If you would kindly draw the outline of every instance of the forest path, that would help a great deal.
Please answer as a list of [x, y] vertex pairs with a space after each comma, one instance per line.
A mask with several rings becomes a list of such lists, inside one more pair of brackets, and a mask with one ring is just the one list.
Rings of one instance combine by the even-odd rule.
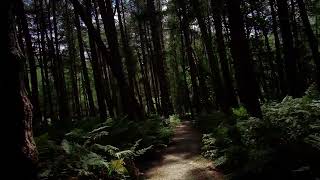
[[174, 136], [172, 142], [164, 152], [162, 156], [160, 161], [156, 162], [152, 162], [152, 164], [148, 170], [146, 171], [144, 175], [146, 179], [155, 180], [218, 180], [222, 179], [222, 175], [214, 170], [213, 163], [208, 160], [204, 159], [200, 154], [201, 134], [193, 128], [190, 121], [183, 121], [180, 125], [176, 127]]

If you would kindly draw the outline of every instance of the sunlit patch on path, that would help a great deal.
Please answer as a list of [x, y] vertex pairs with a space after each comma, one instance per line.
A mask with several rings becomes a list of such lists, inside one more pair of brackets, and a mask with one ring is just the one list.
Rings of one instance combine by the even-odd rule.
[[200, 156], [200, 146], [201, 136], [192, 126], [190, 122], [184, 122], [176, 128], [175, 133], [172, 144], [168, 147], [164, 153], [160, 163], [156, 164], [148, 169], [145, 173], [145, 178], [152, 180], [214, 180], [218, 180], [222, 179], [222, 175], [215, 171], [212, 162], [205, 159]]

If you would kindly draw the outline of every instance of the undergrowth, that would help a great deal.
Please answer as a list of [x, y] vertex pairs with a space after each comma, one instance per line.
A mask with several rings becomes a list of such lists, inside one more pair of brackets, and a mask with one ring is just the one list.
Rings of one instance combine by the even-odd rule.
[[[206, 117], [199, 117], [199, 124], [206, 124], [210, 122], [211, 126], [198, 126], [204, 134], [202, 140], [202, 153], [205, 157], [214, 161], [216, 168], [223, 170], [229, 179], [315, 179], [320, 177], [319, 169], [320, 153], [320, 99], [319, 93], [312, 87], [307, 90], [305, 97], [299, 98], [286, 97], [280, 102], [269, 103], [262, 105], [263, 119], [250, 117], [244, 107], [233, 109], [233, 113], [232, 117], [223, 116], [220, 112]], [[228, 118], [232, 118], [236, 121], [236, 125], [231, 127], [227, 124]]]
[[177, 116], [172, 116], [168, 119], [162, 119], [154, 114], [145, 121], [137, 122], [131, 121], [127, 118], [117, 119], [109, 119], [99, 124], [99, 119], [91, 118], [87, 118], [77, 122], [74, 129], [65, 135], [63, 140], [58, 142], [53, 140], [48, 133], [35, 138], [39, 153], [40, 168], [39, 179], [129, 179], [133, 179], [139, 177], [139, 171], [135, 166], [134, 161], [145, 153], [160, 147], [164, 147], [168, 144], [173, 133], [173, 129], [180, 121]]

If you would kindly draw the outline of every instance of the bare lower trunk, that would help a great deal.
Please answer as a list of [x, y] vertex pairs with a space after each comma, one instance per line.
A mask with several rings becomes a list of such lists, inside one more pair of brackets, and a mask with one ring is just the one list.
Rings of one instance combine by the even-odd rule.
[[7, 74], [3, 83], [6, 85], [2, 93], [3, 97], [0, 99], [8, 99], [5, 103], [3, 116], [9, 118], [6, 122], [7, 124], [6, 129], [10, 131], [10, 143], [6, 145], [6, 149], [13, 155], [11, 161], [4, 167], [10, 171], [4, 173], [10, 173], [10, 179], [22, 179], [31, 180], [36, 179], [37, 153], [35, 144], [33, 140], [32, 123], [32, 106], [27, 96], [23, 80], [23, 62], [25, 59], [18, 45], [14, 20], [14, 6], [17, 1], [8, 1], [4, 4], [8, 4], [7, 11], [7, 32], [6, 45], [4, 49], [8, 57], [3, 59], [1, 67], [6, 68], [10, 74]]

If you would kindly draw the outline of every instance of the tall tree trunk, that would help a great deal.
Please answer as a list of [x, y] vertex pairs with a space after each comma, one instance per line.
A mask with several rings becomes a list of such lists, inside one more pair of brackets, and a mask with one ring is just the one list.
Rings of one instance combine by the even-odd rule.
[[218, 52], [220, 60], [221, 67], [224, 83], [225, 94], [225, 98], [227, 101], [227, 105], [228, 107], [237, 106], [237, 101], [236, 97], [232, 80], [232, 76], [230, 70], [230, 64], [227, 57], [226, 49], [223, 35], [222, 22], [221, 15], [222, 17], [222, 11], [224, 8], [223, 0], [216, 0], [218, 1], [211, 0], [212, 12], [213, 17], [214, 21], [214, 25], [216, 34], [216, 40]]
[[68, 13], [70, 9], [68, 7], [68, 3], [66, 0], [65, 7], [65, 14], [64, 12], [65, 19], [64, 23], [66, 33], [66, 37], [68, 48], [69, 61], [70, 73], [72, 91], [73, 107], [73, 115], [77, 117], [81, 116], [80, 104], [79, 95], [79, 91], [77, 83], [77, 75], [76, 56], [75, 38], [74, 35], [74, 25], [72, 20], [71, 20]]
[[93, 98], [92, 91], [90, 83], [89, 75], [86, 63], [84, 52], [84, 48], [82, 34], [80, 23], [79, 15], [78, 15], [77, 11], [74, 11], [75, 15], [75, 24], [77, 31], [78, 44], [79, 48], [80, 58], [84, 84], [85, 92], [86, 96], [88, 100], [89, 114], [90, 116], [94, 116], [95, 114], [95, 107]]
[[215, 56], [212, 42], [212, 38], [208, 32], [208, 28], [205, 22], [205, 18], [203, 14], [202, 15], [201, 5], [199, 1], [200, 0], [191, 0], [191, 4], [194, 10], [195, 14], [200, 30], [201, 34], [201, 38], [204, 44], [211, 71], [213, 83], [215, 94], [215, 96], [217, 103], [223, 111], [227, 111], [228, 107], [227, 108], [225, 102], [224, 98], [222, 94], [222, 84], [219, 67], [219, 63], [217, 57]]
[[229, 13], [229, 17], [231, 36], [231, 51], [235, 64], [235, 70], [239, 91], [240, 100], [242, 101], [250, 114], [251, 115], [257, 117], [262, 117], [262, 113], [260, 108], [260, 104], [258, 98], [258, 84], [253, 71], [252, 58], [249, 51], [249, 45], [245, 35], [243, 19], [243, 16], [240, 9], [240, 2], [237, 0], [227, 0], [227, 4]]
[[279, 0], [277, 0], [278, 11], [278, 15], [280, 20], [280, 29], [282, 37], [283, 43], [283, 50], [285, 62], [285, 68], [287, 84], [287, 93], [291, 96], [297, 97], [298, 96], [297, 83], [297, 68], [296, 70], [297, 62], [296, 58], [293, 54], [294, 50], [293, 43], [293, 38], [290, 26], [288, 7], [287, 1]]
[[122, 47], [125, 57], [126, 66], [128, 73], [129, 88], [133, 90], [134, 93], [135, 91], [134, 92], [135, 71], [135, 64], [133, 58], [133, 54], [130, 46], [129, 45], [129, 40], [125, 31], [124, 17], [121, 16], [120, 4], [119, 0], [116, 0], [116, 7], [115, 5], [117, 12], [120, 32], [120, 36], [123, 48]]
[[161, 94], [161, 107], [163, 115], [167, 116], [168, 118], [169, 114], [173, 113], [173, 109], [172, 104], [170, 97], [169, 90], [170, 89], [169, 84], [166, 73], [166, 67], [165, 62], [166, 62], [161, 43], [161, 21], [160, 17], [156, 11], [155, 4], [155, 0], [147, 0], [147, 13], [149, 17], [149, 21], [151, 28], [152, 41], [154, 49], [154, 57], [156, 61], [157, 67], [157, 71], [159, 79], [160, 90]]
[[[46, 29], [45, 20], [42, 3], [40, 0], [39, 5], [36, 0], [35, 3], [35, 7], [36, 11], [40, 14], [37, 14], [37, 20], [38, 22], [37, 29], [40, 33], [39, 43], [39, 49], [41, 56], [39, 62], [40, 60], [40, 64], [43, 64], [44, 77], [45, 85], [43, 91], [45, 93], [44, 96], [47, 96], [47, 100], [49, 107], [49, 115], [52, 119], [53, 117], [53, 112], [52, 95], [51, 91], [49, 78], [48, 63], [48, 54], [46, 50], [46, 41], [45, 43], [46, 35]], [[52, 54], [54, 54], [54, 50], [53, 49]], [[54, 77], [56, 81], [56, 76], [54, 76]], [[50, 28], [51, 30], [51, 26], [49, 26]]]
[[4, 149], [8, 151], [12, 156], [4, 168], [4, 176], [8, 175], [12, 179], [21, 179], [32, 180], [37, 178], [36, 170], [37, 168], [37, 159], [38, 161], [36, 146], [33, 139], [32, 124], [32, 106], [26, 94], [26, 91], [23, 80], [23, 66], [25, 59], [18, 44], [16, 30], [15, 18], [16, 6], [17, 0], [8, 0], [4, 2], [6, 12], [5, 25], [5, 37], [6, 44], [3, 49], [6, 54], [1, 63], [2, 70], [10, 73], [1, 75], [3, 85], [5, 85], [1, 94], [1, 99], [5, 101], [5, 105], [2, 110], [2, 115], [10, 119], [5, 122], [5, 128], [10, 131], [10, 136], [9, 141], [5, 140], [6, 147]]
[[279, 92], [278, 98], [279, 96], [280, 98], [284, 96], [287, 90], [286, 89], [286, 84], [284, 76], [284, 66], [283, 61], [281, 56], [281, 52], [280, 41], [278, 33], [278, 25], [277, 18], [274, 5], [275, 5], [275, 0], [269, 0], [270, 10], [271, 8], [272, 22], [272, 29], [274, 37], [275, 47], [275, 53], [277, 68], [277, 72], [279, 80], [278, 82]]
[[54, 35], [55, 43], [55, 54], [56, 68], [58, 77], [57, 81], [58, 79], [57, 86], [58, 84], [57, 91], [57, 96], [59, 107], [59, 116], [60, 120], [58, 123], [59, 128], [61, 126], [65, 128], [66, 131], [70, 128], [71, 124], [70, 110], [69, 105], [66, 87], [64, 71], [64, 65], [60, 53], [58, 27], [57, 22], [56, 5], [56, 1], [52, 1], [53, 22], [53, 26], [55, 37]]
[[[181, 32], [180, 36], [181, 46], [181, 54], [182, 58], [181, 62], [183, 77], [183, 82], [185, 90], [184, 92], [185, 100], [186, 102], [184, 108], [185, 106], [185, 110], [187, 113], [190, 109], [190, 111], [192, 118], [194, 118], [194, 114], [191, 101], [190, 98], [190, 93], [187, 81], [186, 65], [185, 58], [185, 46], [183, 34]], [[180, 22], [181, 24], [181, 20], [180, 18]]]
[[151, 79], [151, 83], [153, 88], [153, 91], [155, 98], [157, 112], [160, 114], [162, 114], [162, 110], [160, 101], [159, 82], [158, 73], [156, 73], [157, 65], [156, 67], [154, 48], [152, 43], [151, 43], [152, 41], [149, 28], [146, 26], [146, 22], [144, 20], [144, 29], [146, 42], [148, 55], [149, 55], [149, 66]]
[[318, 87], [319, 90], [320, 88], [320, 57], [318, 41], [315, 34], [314, 34], [312, 29], [310, 23], [304, 1], [302, 0], [297, 0], [298, 5], [300, 14], [304, 28], [306, 34], [308, 38], [310, 48], [311, 48], [313, 58], [316, 65], [316, 80]]
[[[101, 66], [102, 78], [104, 83], [103, 84], [103, 91], [105, 98], [105, 102], [107, 106], [110, 117], [113, 118], [115, 117], [114, 110], [115, 105], [113, 102], [112, 95], [111, 97], [110, 80], [110, 75], [108, 70], [107, 64], [103, 58], [100, 51], [99, 53], [97, 50], [97, 52], [99, 55], [98, 61]], [[100, 22], [98, 8], [98, 4], [97, 0], [95, 0], [93, 3], [94, 6], [93, 6], [96, 28], [97, 26], [97, 31], [99, 34], [99, 36], [101, 32], [100, 27]]]
[[182, 0], [178, 0], [177, 3], [177, 7], [181, 7], [181, 12], [177, 12], [180, 14], [181, 18], [181, 22], [180, 24], [184, 39], [184, 43], [185, 47], [184, 51], [185, 51], [187, 55], [186, 57], [189, 64], [190, 70], [191, 81], [193, 94], [192, 99], [194, 108], [195, 108], [197, 113], [200, 113], [202, 106], [200, 102], [198, 81], [197, 76], [197, 68], [195, 63], [195, 59], [193, 58], [193, 54], [192, 43], [190, 39], [190, 34], [189, 21], [187, 14], [185, 2]]
[[25, 13], [23, 1], [19, 0], [18, 2], [17, 0], [17, 6], [20, 20], [26, 44], [26, 50], [27, 58], [29, 63], [31, 80], [31, 89], [32, 87], [31, 93], [32, 93], [31, 97], [31, 101], [34, 108], [33, 111], [34, 119], [34, 123], [35, 127], [40, 125], [41, 117], [41, 112], [39, 100], [38, 80], [37, 75], [37, 70], [36, 65], [32, 43], [31, 37], [28, 26], [27, 18]]
[[[123, 72], [123, 69], [121, 63], [121, 58], [119, 52], [117, 39], [117, 35], [114, 22], [113, 13], [111, 6], [111, 2], [109, 1], [106, 2], [107, 14], [107, 22], [108, 31], [107, 35], [108, 43], [110, 48], [110, 52], [109, 52], [101, 38], [100, 33], [99, 35], [92, 23], [90, 16], [86, 13], [81, 5], [78, 0], [70, 0], [74, 6], [74, 7], [79, 13], [82, 19], [86, 25], [88, 29], [89, 36], [93, 38], [99, 49], [103, 58], [108, 64], [111, 68], [114, 75], [117, 80], [120, 91], [122, 102], [122, 106], [124, 109], [126, 114], [128, 114], [129, 118], [136, 119], [142, 119], [144, 115], [142, 110], [141, 110], [137, 101], [133, 94], [132, 90], [130, 90]], [[111, 58], [107, 57], [110, 53]]]
[[272, 29], [274, 38], [275, 48], [275, 53], [277, 68], [277, 72], [279, 79], [279, 83], [278, 85], [280, 89], [280, 93], [279, 96], [284, 96], [286, 91], [286, 84], [284, 74], [284, 63], [281, 54], [281, 49], [279, 36], [278, 31], [278, 26], [277, 15], [275, 9], [275, 0], [269, 0], [269, 5], [271, 10], [272, 20]]
[[[104, 87], [102, 76], [102, 71], [101, 66], [99, 62], [97, 53], [96, 44], [94, 41], [94, 39], [89, 35], [88, 40], [89, 38], [90, 51], [91, 57], [91, 61], [93, 72], [95, 87], [98, 105], [99, 107], [99, 114], [101, 119], [105, 119], [107, 118], [107, 114], [105, 100], [105, 95], [103, 85]], [[91, 0], [85, 0], [86, 10], [87, 14], [91, 15], [91, 10], [92, 6], [91, 4]], [[78, 12], [79, 14], [79, 12], [75, 7], [74, 11]], [[91, 19], [91, 16], [88, 17]]]
[[301, 49], [302, 46], [304, 46], [302, 41], [299, 38], [299, 33], [296, 15], [297, 14], [296, 9], [296, 3], [294, 0], [290, 0], [290, 10], [289, 15], [291, 19], [290, 19], [292, 31], [293, 39], [293, 49], [294, 47], [293, 55], [296, 59], [297, 63], [297, 82], [298, 85], [297, 90], [298, 96], [302, 96], [303, 95], [308, 83], [308, 73], [306, 72], [304, 60], [302, 56]]
[[138, 21], [138, 27], [140, 43], [141, 48], [142, 58], [143, 63], [139, 61], [144, 81], [145, 89], [145, 94], [147, 103], [149, 108], [149, 112], [155, 112], [154, 104], [153, 102], [151, 90], [149, 77], [148, 74], [148, 66], [145, 43], [146, 40], [145, 39], [143, 33], [142, 25], [140, 21]]
[[[25, 47], [23, 39], [24, 34], [23, 31], [21, 19], [16, 20], [18, 21], [17, 25], [18, 25], [17, 35], [18, 43], [21, 48], [22, 53], [25, 55]], [[25, 87], [28, 95], [31, 95], [30, 83], [28, 69], [28, 64], [27, 60], [24, 64], [24, 68], [26, 69], [24, 73], [24, 77]]]

